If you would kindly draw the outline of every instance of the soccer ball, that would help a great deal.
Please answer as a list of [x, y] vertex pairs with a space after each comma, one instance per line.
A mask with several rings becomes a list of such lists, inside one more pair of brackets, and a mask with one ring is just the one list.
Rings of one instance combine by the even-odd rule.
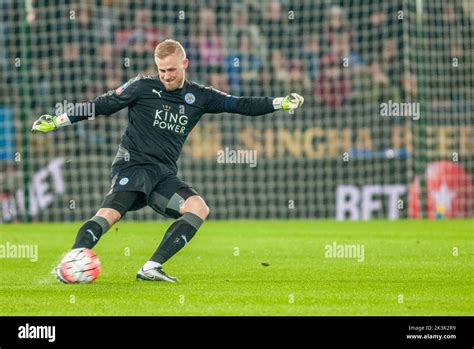
[[64, 256], [60, 264], [60, 272], [64, 280], [68, 283], [76, 283], [81, 284], [94, 282], [100, 274], [101, 270], [100, 261], [97, 255], [92, 250], [85, 248], [78, 248], [70, 251]]

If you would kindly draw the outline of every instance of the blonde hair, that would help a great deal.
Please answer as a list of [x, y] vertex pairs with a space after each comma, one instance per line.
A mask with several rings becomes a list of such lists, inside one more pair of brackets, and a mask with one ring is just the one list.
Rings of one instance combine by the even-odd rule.
[[184, 49], [182, 45], [177, 41], [172, 39], [167, 39], [156, 46], [154, 54], [155, 58], [163, 59], [164, 58], [174, 54], [180, 51], [183, 57], [183, 59], [186, 58], [186, 54]]

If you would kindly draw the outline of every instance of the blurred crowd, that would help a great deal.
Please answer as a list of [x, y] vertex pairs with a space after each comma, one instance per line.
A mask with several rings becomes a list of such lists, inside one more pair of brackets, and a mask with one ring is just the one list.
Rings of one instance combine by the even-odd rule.
[[[370, 119], [371, 108], [389, 100], [407, 102], [420, 100], [450, 108], [467, 102], [472, 111], [473, 95], [473, 76], [474, 0], [282, 0], [25, 0], [0, 0], [0, 146], [0, 161], [0, 176], [0, 202], [5, 203], [25, 181], [22, 171], [33, 171], [44, 165], [45, 153], [76, 154], [79, 161], [68, 163], [72, 190], [82, 193], [81, 167], [85, 164], [96, 171], [98, 179], [103, 172], [103, 154], [115, 154], [119, 132], [101, 132], [110, 129], [122, 132], [120, 126], [100, 119], [93, 123], [80, 123], [68, 132], [53, 133], [45, 137], [27, 137], [32, 121], [44, 113], [54, 113], [56, 103], [85, 101], [116, 88], [137, 74], [154, 75], [158, 72], [153, 57], [155, 45], [167, 38], [173, 38], [183, 43], [190, 61], [187, 79], [236, 95], [255, 96], [281, 96], [295, 91], [305, 97], [305, 107], [301, 112], [306, 121], [328, 120], [338, 127], [347, 119], [352, 121], [344, 128]], [[385, 124], [376, 131], [380, 149], [387, 149], [391, 130]], [[19, 155], [35, 160], [35, 152], [39, 161], [22, 162], [13, 158]], [[417, 17], [416, 4], [424, 5], [422, 17]], [[104, 187], [109, 184], [103, 175]], [[377, 123], [369, 126], [377, 130]], [[32, 149], [25, 155], [23, 149]]]
[[[0, 42], [5, 49], [0, 55], [1, 67], [0, 89], [4, 99], [12, 93], [12, 86], [27, 79], [38, 98], [34, 98], [32, 107], [43, 111], [57, 101], [89, 99], [118, 86], [138, 73], [157, 74], [152, 52], [156, 44], [167, 38], [175, 38], [183, 44], [190, 60], [188, 78], [235, 95], [276, 96], [296, 91], [304, 95], [309, 103], [337, 108], [348, 103], [370, 103], [389, 100], [405, 100], [417, 97], [420, 84], [425, 87], [425, 98], [445, 101], [472, 99], [469, 86], [472, 82], [472, 9], [468, 1], [445, 0], [428, 3], [424, 33], [418, 32], [413, 8], [403, 8], [401, 0], [386, 1], [343, 0], [330, 2], [313, 0], [297, 1], [276, 0], [252, 1], [247, 0], [221, 1], [162, 1], [90, 0], [84, 1], [32, 0], [25, 10], [17, 1], [0, 0], [1, 12]], [[12, 64], [16, 57], [32, 58], [27, 74], [14, 70]]]

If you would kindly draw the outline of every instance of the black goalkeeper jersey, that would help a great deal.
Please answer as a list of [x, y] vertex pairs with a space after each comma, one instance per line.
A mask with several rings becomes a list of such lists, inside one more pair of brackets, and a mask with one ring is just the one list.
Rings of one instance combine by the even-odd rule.
[[[94, 105], [96, 115], [110, 115], [126, 107], [129, 107], [128, 114], [129, 123], [122, 136], [121, 144], [130, 154], [130, 161], [134, 163], [164, 166], [176, 173], [177, 169], [176, 163], [179, 157], [186, 138], [204, 114], [226, 112], [247, 115], [262, 115], [275, 111], [272, 97], [237, 97], [226, 94], [210, 87], [205, 87], [196, 83], [186, 81], [181, 89], [167, 92], [158, 77], [149, 77], [137, 76], [115, 90], [110, 91], [90, 102]], [[71, 122], [75, 122], [86, 119], [86, 115], [68, 115]]]

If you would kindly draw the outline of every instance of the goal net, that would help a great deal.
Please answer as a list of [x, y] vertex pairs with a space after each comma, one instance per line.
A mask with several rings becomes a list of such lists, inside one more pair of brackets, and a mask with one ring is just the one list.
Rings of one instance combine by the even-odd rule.
[[[0, 222], [84, 220], [93, 215], [110, 187], [110, 165], [128, 121], [126, 109], [110, 116], [98, 116], [48, 134], [30, 134], [31, 123], [42, 114], [55, 112], [117, 88], [137, 74], [157, 74], [152, 53], [157, 43], [169, 37], [182, 42], [190, 61], [187, 79], [239, 96], [284, 96], [293, 91], [305, 96], [304, 107], [293, 112], [280, 111], [265, 116], [253, 117], [228, 114], [206, 115], [189, 137], [178, 165], [180, 178], [193, 185], [210, 205], [212, 219], [252, 218], [313, 218], [354, 219], [422, 217], [443, 218], [472, 216], [474, 203], [473, 184], [474, 167], [473, 82], [473, 34], [474, 6], [471, 0], [413, 0], [375, 1], [353, 0], [172, 1], [90, 0], [0, 0]], [[128, 214], [127, 219], [159, 219], [158, 215], [149, 208]]]

